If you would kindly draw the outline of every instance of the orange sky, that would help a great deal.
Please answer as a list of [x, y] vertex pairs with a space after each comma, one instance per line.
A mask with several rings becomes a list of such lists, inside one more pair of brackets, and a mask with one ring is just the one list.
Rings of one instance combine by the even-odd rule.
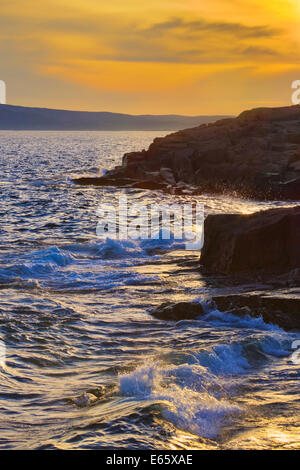
[[291, 82], [300, 78], [300, 0], [151, 0], [148, 5], [140, 0], [41, 0], [0, 0], [0, 79], [5, 80], [7, 87], [7, 102], [13, 104], [87, 110], [101, 110], [139, 114], [236, 114], [244, 109], [260, 106], [278, 106], [291, 104]]

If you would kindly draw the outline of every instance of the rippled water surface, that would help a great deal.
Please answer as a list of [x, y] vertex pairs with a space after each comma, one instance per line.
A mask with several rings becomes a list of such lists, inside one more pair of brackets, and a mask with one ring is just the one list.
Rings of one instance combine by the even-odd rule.
[[[0, 447], [8, 449], [183, 449], [299, 448], [300, 436], [299, 409], [299, 366], [291, 361], [291, 344], [300, 334], [286, 332], [259, 319], [240, 318], [218, 312], [208, 303], [212, 294], [226, 290], [222, 283], [203, 278], [197, 269], [198, 253], [185, 251], [179, 243], [165, 243], [101, 241], [96, 236], [97, 208], [100, 203], [115, 203], [120, 192], [115, 188], [78, 187], [71, 182], [73, 176], [98, 173], [119, 163], [124, 152], [146, 148], [154, 138], [166, 134], [155, 132], [0, 132], [0, 211], [2, 223], [0, 227], [0, 336], [6, 347], [6, 358], [0, 361]], [[193, 300], [203, 302], [207, 314], [199, 320], [174, 322], [158, 321], [148, 313], [151, 308], [163, 302]], [[227, 197], [201, 196], [192, 200], [205, 203], [205, 212], [250, 212], [280, 203], [258, 203]], [[189, 196], [173, 196], [138, 190], [121, 190], [133, 201], [148, 204], [152, 202], [191, 202]]]

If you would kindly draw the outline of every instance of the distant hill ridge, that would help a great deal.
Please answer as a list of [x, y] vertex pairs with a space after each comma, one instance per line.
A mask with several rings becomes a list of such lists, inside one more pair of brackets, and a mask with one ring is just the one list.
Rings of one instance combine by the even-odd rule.
[[166, 115], [134, 115], [106, 112], [98, 112], [76, 111], [41, 108], [35, 108], [0, 104], [0, 130], [178, 130], [183, 128], [192, 127], [205, 123], [209, 123], [228, 116], [208, 116], [204, 115], [196, 116]]

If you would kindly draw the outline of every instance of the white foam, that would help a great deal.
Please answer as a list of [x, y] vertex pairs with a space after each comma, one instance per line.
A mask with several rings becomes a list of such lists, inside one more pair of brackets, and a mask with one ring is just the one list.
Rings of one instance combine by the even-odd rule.
[[236, 374], [241, 374], [245, 372], [251, 368], [246, 358], [243, 353], [242, 345], [235, 343], [227, 345], [219, 345], [215, 346], [212, 350], [203, 351], [196, 355], [198, 360], [201, 365], [207, 368], [212, 372], [217, 375]]
[[128, 240], [115, 240], [108, 238], [102, 242], [93, 245], [93, 249], [96, 254], [100, 257], [104, 259], [121, 258], [143, 256], [144, 253], [140, 246], [136, 242]]
[[148, 257], [150, 251], [180, 250], [185, 248], [185, 243], [181, 240], [175, 239], [172, 233], [170, 239], [164, 239], [162, 230], [157, 234], [158, 238], [148, 239], [126, 240], [112, 239], [108, 237], [105, 239], [87, 243], [68, 245], [65, 247], [72, 252], [75, 256], [81, 253], [93, 257], [103, 259], [115, 259], [139, 257]]
[[261, 316], [257, 317], [253, 317], [247, 314], [243, 316], [239, 316], [226, 312], [221, 312], [217, 309], [213, 309], [206, 314], [202, 319], [216, 325], [225, 325], [238, 327], [243, 328], [257, 329], [271, 331], [280, 331], [281, 329], [279, 326], [271, 324], [265, 323]]
[[151, 238], [145, 240], [141, 240], [140, 243], [141, 247], [146, 250], [155, 250], [159, 249], [166, 250], [166, 249], [171, 250], [180, 249], [180, 250], [185, 248], [185, 243], [183, 239], [176, 239], [172, 230], [161, 229], [158, 231], [153, 233]]
[[65, 266], [75, 261], [71, 254], [67, 252], [63, 252], [62, 250], [55, 246], [42, 250], [36, 251], [30, 254], [30, 258], [33, 260], [37, 260], [40, 263], [45, 263], [54, 264], [60, 266]]
[[232, 404], [226, 400], [217, 398], [205, 390], [214, 380], [213, 376], [209, 374], [205, 368], [199, 365], [166, 366], [162, 367], [153, 364], [138, 368], [134, 372], [120, 377], [120, 393], [124, 396], [154, 401], [162, 406], [162, 416], [179, 428], [207, 438], [214, 438], [219, 432], [221, 426], [227, 422], [232, 414], [242, 411], [239, 407]]

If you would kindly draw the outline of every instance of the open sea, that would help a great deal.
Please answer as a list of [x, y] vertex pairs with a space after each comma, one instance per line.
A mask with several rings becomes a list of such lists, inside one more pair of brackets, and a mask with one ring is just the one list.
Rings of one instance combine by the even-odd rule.
[[[141, 203], [200, 202], [205, 205], [205, 213], [249, 212], [285, 204], [256, 202], [227, 196], [175, 196], [143, 190], [76, 186], [71, 177], [86, 175], [97, 175], [119, 163], [125, 152], [147, 148], [154, 138], [168, 132], [1, 132], [0, 137], [0, 411], [0, 449], [295, 449], [300, 447], [299, 365], [292, 360], [292, 342], [300, 338], [297, 332], [286, 332], [278, 327], [250, 317], [239, 318], [216, 310], [210, 301], [212, 295], [233, 290], [221, 278], [204, 278], [197, 268], [200, 253], [186, 250], [175, 240], [132, 241], [100, 240], [96, 233], [98, 205], [117, 203], [119, 193], [126, 194], [131, 201]], [[167, 301], [197, 301], [203, 304], [206, 314], [198, 320], [167, 322], [151, 317], [150, 309]]]

